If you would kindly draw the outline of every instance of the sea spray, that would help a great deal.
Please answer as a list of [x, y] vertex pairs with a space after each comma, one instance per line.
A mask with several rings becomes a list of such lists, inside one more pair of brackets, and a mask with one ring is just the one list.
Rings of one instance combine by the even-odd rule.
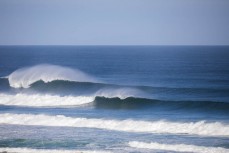
[[8, 76], [9, 83], [11, 87], [17, 88], [24, 87], [22, 88], [26, 88], [30, 87], [30, 85], [40, 80], [41, 80], [47, 83], [55, 80], [64, 80], [80, 82], [97, 82], [97, 80], [93, 77], [79, 70], [61, 66], [46, 64], [40, 64], [42, 65], [37, 65], [35, 66], [22, 68], [15, 71]]

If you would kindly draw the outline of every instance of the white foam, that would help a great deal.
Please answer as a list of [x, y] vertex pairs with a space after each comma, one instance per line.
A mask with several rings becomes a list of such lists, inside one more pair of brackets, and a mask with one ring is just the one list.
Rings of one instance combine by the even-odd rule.
[[119, 89], [102, 89], [90, 96], [61, 96], [57, 95], [41, 94], [22, 94], [24, 93], [10, 94], [0, 93], [0, 104], [3, 105], [24, 106], [40, 107], [44, 107], [51, 106], [49, 107], [66, 106], [72, 106], [81, 105], [93, 102], [96, 96], [100, 96], [108, 98], [112, 98], [117, 97], [121, 99], [124, 99], [128, 97], [134, 97], [140, 92], [137, 90], [129, 88], [121, 88]]
[[63, 97], [56, 95], [47, 95], [33, 94], [31, 95], [27, 94], [23, 94], [19, 93], [15, 95], [5, 94], [0, 94], [0, 104], [5, 105], [24, 106], [40, 107], [45, 106], [43, 107], [48, 106], [52, 107], [55, 106], [74, 106], [86, 104], [94, 101], [94, 97], [92, 96], [75, 96], [77, 97], [71, 96], [61, 96]]
[[138, 91], [130, 88], [121, 88], [119, 89], [102, 89], [90, 96], [61, 96], [57, 95], [41, 94], [22, 94], [24, 93], [10, 94], [0, 93], [0, 104], [2, 105], [23, 106], [40, 107], [44, 107], [51, 106], [49, 107], [68, 106], [72, 106], [81, 105], [93, 102], [96, 96], [102, 96], [107, 98], [111, 98], [118, 97], [121, 99], [124, 99], [128, 97], [134, 97], [136, 96]]
[[23, 114], [14, 114], [7, 113], [3, 114], [0, 114], [0, 124], [11, 124], [28, 125], [51, 126], [56, 126], [77, 127], [96, 128], [103, 129], [119, 131], [132, 132], [160, 133], [179, 134], [204, 135], [202, 136], [229, 136], [229, 124], [223, 124], [219, 122], [207, 123], [204, 121], [186, 123], [178, 122], [172, 122], [160, 120], [151, 122], [147, 121], [136, 121], [128, 119], [129, 120], [109, 120], [99, 119], [77, 118], [67, 117], [62, 115], [52, 116], [40, 114], [41, 115]]
[[59, 149], [61, 150], [47, 149], [38, 149], [22, 148], [0, 148], [0, 152], [4, 152], [17, 153], [111, 153], [107, 151], [95, 151], [79, 150], [63, 150]]
[[162, 144], [154, 142], [149, 143], [134, 141], [132, 141], [128, 143], [131, 147], [143, 149], [149, 149], [160, 150], [169, 151], [186, 152], [204, 153], [228, 153], [229, 151], [229, 149], [227, 149], [220, 147], [212, 147], [198, 146], [194, 145], [178, 144]]
[[9, 83], [11, 87], [17, 88], [24, 87], [22, 88], [27, 88], [32, 84], [37, 81], [41, 80], [47, 83], [55, 80], [64, 80], [82, 82], [96, 82], [96, 79], [80, 71], [80, 70], [68, 68], [66, 67], [54, 65], [44, 64], [40, 65], [38, 65], [30, 67], [19, 69], [15, 71], [8, 76]]

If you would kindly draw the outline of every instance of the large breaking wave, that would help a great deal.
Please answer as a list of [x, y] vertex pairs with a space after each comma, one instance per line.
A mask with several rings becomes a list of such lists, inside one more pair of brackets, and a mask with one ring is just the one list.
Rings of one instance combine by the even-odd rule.
[[43, 64], [41, 65], [37, 65], [35, 66], [22, 68], [15, 71], [8, 76], [8, 79], [11, 87], [17, 88], [24, 87], [22, 88], [27, 88], [32, 84], [40, 80], [41, 80], [47, 83], [55, 80], [63, 80], [81, 82], [96, 82], [96, 79], [79, 70], [61, 66], [47, 64]]
[[61, 115], [52, 116], [40, 114], [41, 115], [23, 114], [16, 114], [7, 113], [3, 114], [0, 114], [0, 124], [13, 124], [26, 125], [49, 126], [74, 127], [96, 128], [101, 129], [130, 132], [158, 133], [181, 134], [201, 135], [204, 136], [229, 136], [229, 124], [223, 124], [219, 122], [214, 122], [208, 123], [204, 121], [192, 122], [172, 122], [163, 120], [155, 121], [149, 122], [151, 121], [137, 121], [129, 119], [125, 120], [106, 120], [102, 119], [82, 118], [78, 118], [68, 117]]

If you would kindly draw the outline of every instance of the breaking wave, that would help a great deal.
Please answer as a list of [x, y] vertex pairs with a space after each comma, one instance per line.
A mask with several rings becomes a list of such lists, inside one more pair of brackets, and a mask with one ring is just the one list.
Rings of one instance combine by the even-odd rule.
[[60, 96], [60, 95], [40, 94], [27, 94], [23, 93], [11, 94], [0, 93], [0, 104], [3, 105], [23, 106], [42, 107], [51, 107], [56, 106], [54, 107], [63, 106], [74, 106], [86, 104], [94, 102], [96, 99], [96, 101], [95, 105], [98, 101], [100, 101], [98, 97], [106, 97], [108, 101], [114, 99], [112, 98], [117, 98], [120, 100], [125, 99], [129, 97], [134, 96], [134, 94], [138, 92], [137, 90], [125, 88], [120, 88], [122, 89], [112, 89], [114, 90], [108, 89], [102, 89], [91, 95], [82, 95], [78, 96], [68, 95]]
[[138, 148], [143, 149], [149, 149], [160, 150], [169, 151], [184, 152], [188, 152], [205, 153], [228, 153], [229, 151], [229, 149], [227, 149], [220, 147], [212, 147], [198, 146], [194, 145], [178, 144], [162, 144], [154, 142], [149, 143], [134, 141], [132, 141], [128, 143], [130, 147]]
[[90, 96], [66, 96], [48, 95], [43, 95], [35, 94], [31, 95], [27, 94], [19, 94], [21, 93], [14, 95], [4, 94], [0, 94], [0, 104], [3, 105], [22, 106], [43, 107], [51, 107], [56, 106], [54, 107], [67, 106], [74, 106], [86, 104], [92, 102], [94, 99], [94, 97]]
[[35, 66], [22, 68], [15, 71], [8, 76], [9, 83], [11, 87], [18, 88], [26, 88], [30, 87], [30, 85], [40, 80], [44, 81], [45, 83], [50, 82], [56, 80], [77, 81], [75, 82], [97, 82], [95, 78], [92, 77], [79, 70], [61, 66], [47, 64], [43, 64], [41, 65], [37, 65]]
[[137, 121], [129, 119], [125, 120], [108, 120], [100, 119], [78, 118], [68, 117], [61, 115], [52, 116], [40, 114], [41, 115], [23, 114], [15, 114], [7, 113], [3, 114], [0, 114], [0, 124], [13, 124], [24, 125], [47, 126], [51, 126], [72, 127], [76, 127], [95, 128], [109, 130], [129, 132], [157, 133], [178, 134], [202, 135], [203, 136], [229, 136], [229, 124], [223, 124], [219, 122], [213, 122], [209, 123], [204, 121], [192, 122], [172, 122], [163, 120], [155, 121]]

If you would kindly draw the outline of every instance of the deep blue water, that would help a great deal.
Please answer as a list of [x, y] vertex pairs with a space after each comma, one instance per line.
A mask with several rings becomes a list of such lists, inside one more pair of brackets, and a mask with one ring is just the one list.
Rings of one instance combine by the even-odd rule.
[[[0, 147], [20, 148], [24, 147], [38, 149], [52, 149], [101, 150], [119, 152], [165, 152], [159, 148], [149, 149], [131, 147], [128, 143], [132, 141], [136, 141], [148, 143], [153, 142], [163, 144], [180, 144], [207, 147], [220, 147], [228, 152], [229, 145], [229, 47], [224, 46], [108, 46], [0, 46]], [[58, 115], [75, 119], [82, 118], [87, 119], [86, 123], [70, 121], [66, 126], [67, 119], [59, 120]], [[148, 123], [158, 125], [155, 131], [151, 126], [144, 130]], [[124, 121], [111, 129], [113, 121]], [[56, 117], [59, 125], [55, 125], [51, 117]], [[47, 115], [41, 119], [36, 117], [41, 114]], [[21, 120], [16, 123], [11, 118], [14, 114], [15, 120]], [[94, 121], [89, 119], [98, 119], [102, 122]], [[166, 123], [160, 126], [161, 121]], [[40, 122], [44, 119], [48, 122]], [[176, 152], [173, 148], [170, 152]], [[20, 114], [25, 115], [21, 118]], [[189, 124], [188, 127], [183, 125]]]

